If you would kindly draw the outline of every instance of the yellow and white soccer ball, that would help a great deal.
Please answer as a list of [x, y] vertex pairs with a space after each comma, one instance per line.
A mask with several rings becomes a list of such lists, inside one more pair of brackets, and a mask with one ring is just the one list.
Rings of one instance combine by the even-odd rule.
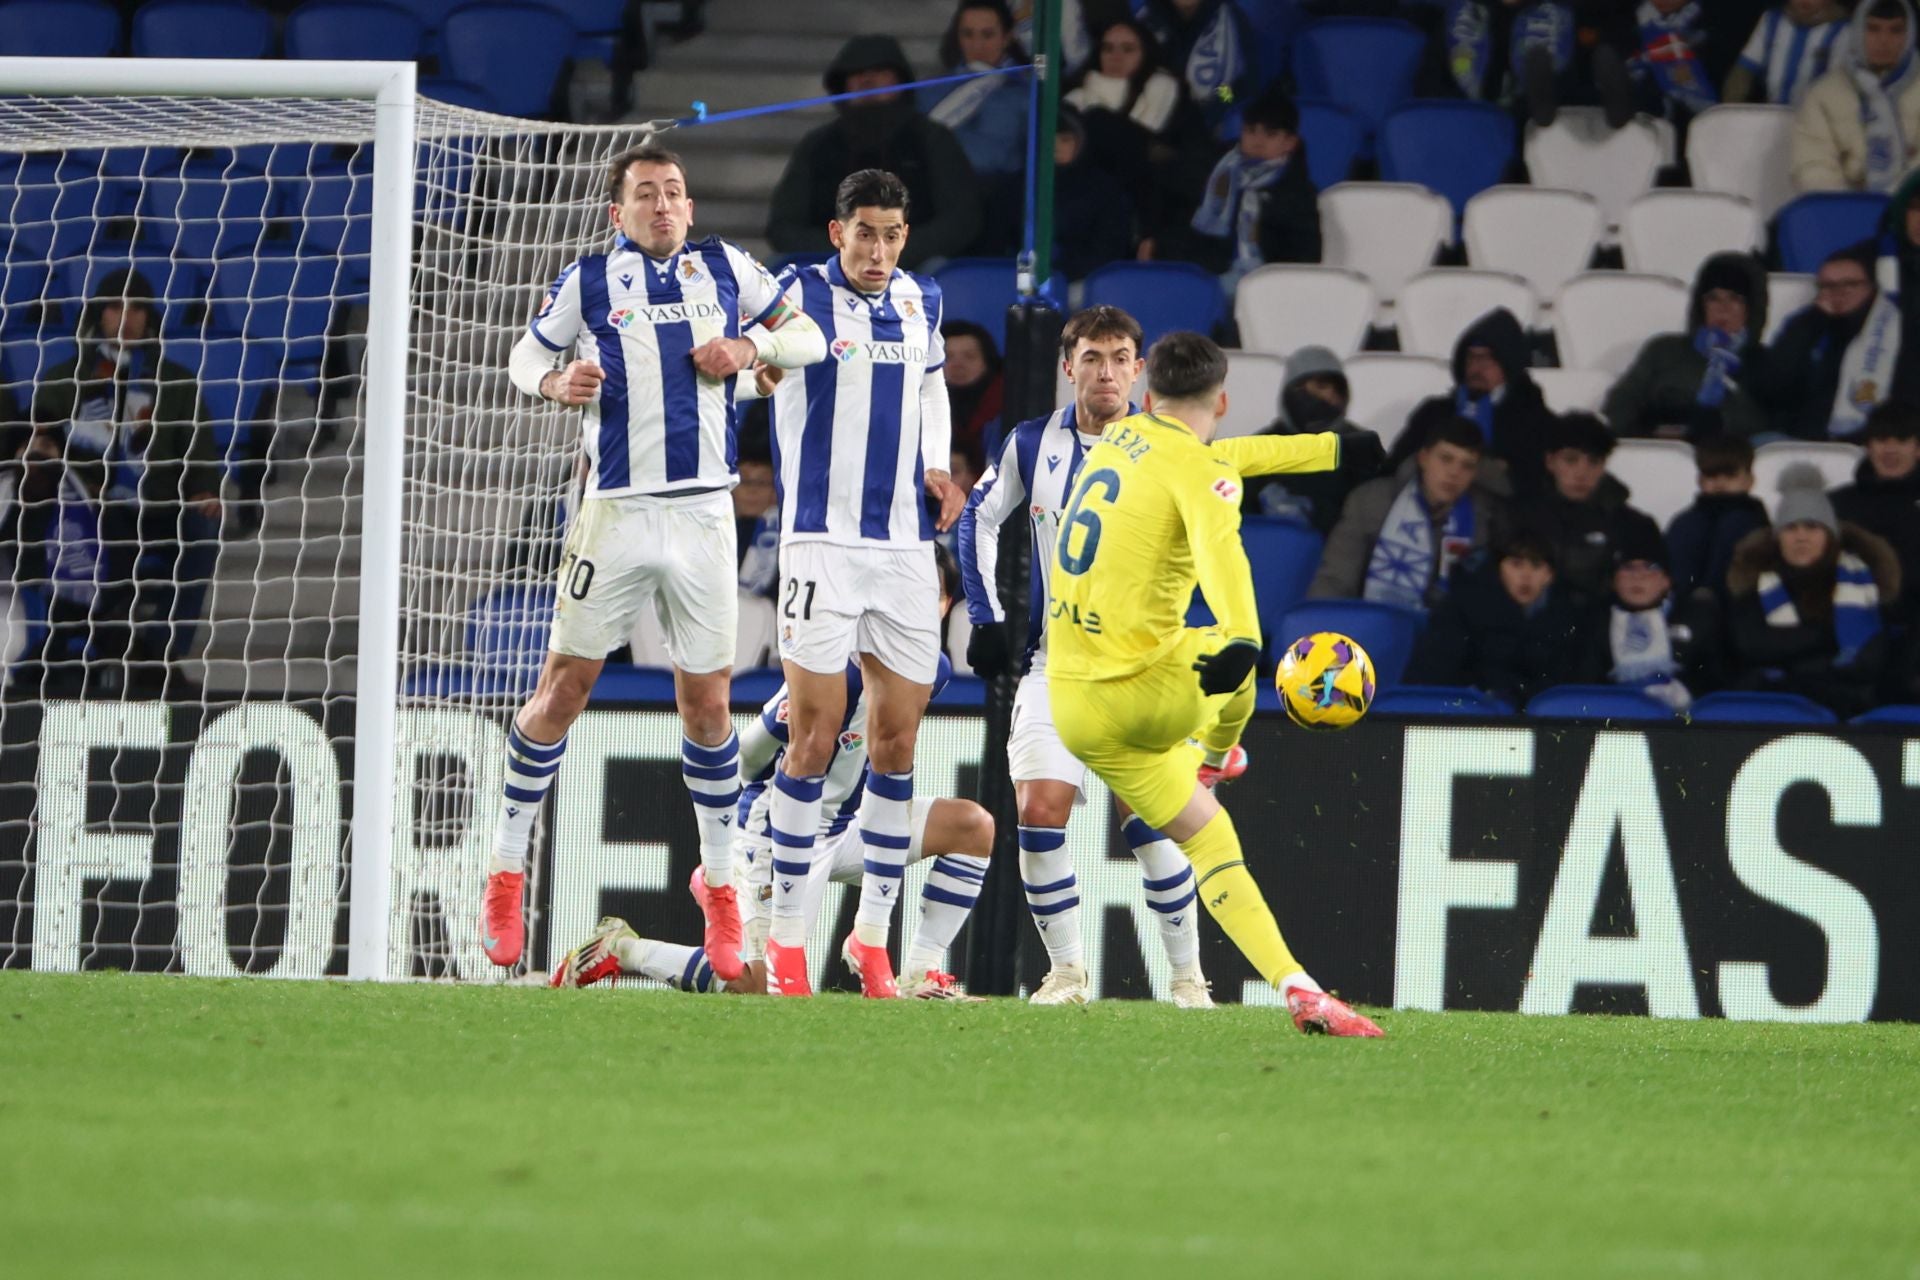
[[1319, 632], [1296, 640], [1283, 654], [1276, 671], [1276, 686], [1288, 715], [1296, 724], [1311, 730], [1340, 730], [1355, 724], [1366, 713], [1376, 690], [1373, 664], [1362, 646], [1350, 637], [1334, 632]]

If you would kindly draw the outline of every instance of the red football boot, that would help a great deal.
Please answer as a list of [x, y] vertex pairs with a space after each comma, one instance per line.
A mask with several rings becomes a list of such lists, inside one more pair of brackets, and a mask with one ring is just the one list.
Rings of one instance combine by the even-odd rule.
[[785, 997], [807, 997], [813, 995], [808, 974], [804, 946], [787, 947], [769, 939], [766, 950], [767, 994]]
[[704, 866], [696, 865], [688, 888], [706, 918], [703, 945], [709, 963], [717, 976], [729, 982], [737, 980], [742, 972], [743, 929], [734, 885], [710, 886], [706, 880]]
[[1200, 785], [1212, 790], [1221, 783], [1236, 780], [1247, 771], [1249, 760], [1248, 754], [1244, 746], [1237, 744], [1230, 750], [1223, 764], [1216, 766], [1203, 763], [1198, 770], [1197, 777]]
[[890, 958], [884, 946], [877, 947], [861, 944], [851, 933], [842, 945], [842, 958], [861, 981], [865, 998], [892, 999], [899, 997], [899, 991], [892, 971]]
[[1306, 1034], [1322, 1034], [1339, 1037], [1375, 1038], [1384, 1036], [1384, 1032], [1372, 1021], [1356, 1012], [1344, 1002], [1327, 993], [1308, 991], [1297, 987], [1288, 991], [1286, 998], [1288, 1007], [1297, 1029]]
[[482, 904], [481, 939], [488, 958], [497, 966], [512, 967], [520, 961], [525, 943], [525, 925], [522, 902], [525, 877], [524, 872], [497, 871], [488, 876]]

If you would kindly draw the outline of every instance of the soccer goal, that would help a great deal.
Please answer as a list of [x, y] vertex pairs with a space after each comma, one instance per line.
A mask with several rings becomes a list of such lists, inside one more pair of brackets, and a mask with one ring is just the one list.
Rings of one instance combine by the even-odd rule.
[[531, 688], [541, 658], [576, 428], [568, 414], [521, 398], [505, 378], [506, 353], [559, 267], [605, 235], [600, 188], [609, 157], [642, 139], [634, 127], [589, 128], [491, 116], [417, 98], [412, 64], [0, 58], [0, 404], [8, 442], [0, 476], [7, 526], [7, 693], [0, 705], [0, 966], [387, 978], [487, 975], [474, 927], [509, 714]]

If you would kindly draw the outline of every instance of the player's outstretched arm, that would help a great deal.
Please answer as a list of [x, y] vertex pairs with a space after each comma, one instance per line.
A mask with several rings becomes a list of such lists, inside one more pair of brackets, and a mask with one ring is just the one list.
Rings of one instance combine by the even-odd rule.
[[1340, 438], [1333, 432], [1291, 436], [1263, 435], [1217, 439], [1211, 444], [1215, 454], [1228, 460], [1242, 476], [1331, 471], [1340, 465]]

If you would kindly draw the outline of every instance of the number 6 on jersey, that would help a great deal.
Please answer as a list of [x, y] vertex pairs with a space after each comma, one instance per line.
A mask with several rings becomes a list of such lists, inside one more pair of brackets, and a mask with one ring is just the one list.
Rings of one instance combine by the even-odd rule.
[[[1066, 573], [1077, 576], [1085, 573], [1091, 566], [1097, 552], [1102, 530], [1101, 518], [1096, 512], [1083, 508], [1096, 486], [1104, 491], [1103, 502], [1110, 505], [1117, 499], [1120, 489], [1120, 476], [1110, 468], [1102, 468], [1087, 475], [1077, 488], [1063, 518], [1057, 545], [1057, 557], [1060, 568]], [[1072, 549], [1073, 536], [1076, 525], [1087, 531], [1077, 554]]]

